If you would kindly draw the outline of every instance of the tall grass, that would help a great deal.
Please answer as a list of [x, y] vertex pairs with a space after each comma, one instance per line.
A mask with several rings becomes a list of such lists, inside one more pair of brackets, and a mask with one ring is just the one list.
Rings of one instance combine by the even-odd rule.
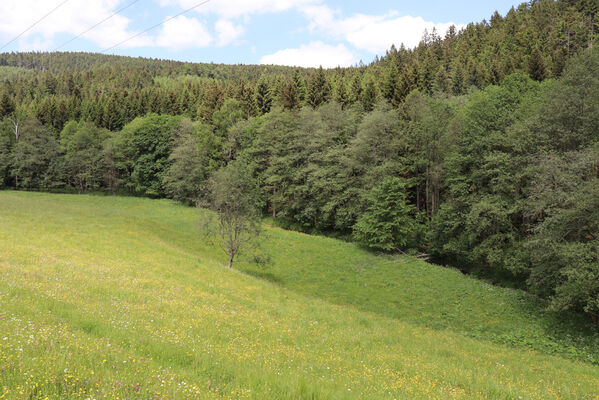
[[[217, 248], [199, 239], [197, 220], [199, 212], [168, 201], [128, 198], [0, 192], [0, 399], [188, 399], [309, 399], [384, 398], [595, 399], [599, 394], [599, 366], [467, 337], [464, 333], [481, 323], [480, 330], [508, 323], [508, 313], [520, 311], [512, 306], [501, 316], [489, 315], [490, 322], [483, 325], [484, 314], [471, 312], [473, 321], [436, 326], [417, 316], [429, 307], [459, 298], [435, 289], [435, 273], [441, 280], [454, 279], [458, 290], [466, 290], [489, 303], [522, 295], [486, 286], [438, 267], [421, 265], [407, 259], [395, 264], [369, 254], [346, 243], [271, 229], [264, 249], [274, 257], [269, 270], [252, 270], [256, 273], [270, 274], [278, 284], [222, 267], [224, 257]], [[414, 270], [413, 280], [395, 281], [396, 276], [374, 278], [387, 269]], [[462, 303], [443, 307], [445, 313], [467, 307], [449, 320], [469, 319], [468, 296]], [[410, 287], [416, 285], [420, 294], [439, 298], [409, 302]], [[377, 290], [361, 291], [355, 288], [381, 281]], [[398, 301], [394, 310], [384, 311], [392, 298]], [[451, 282], [440, 282], [441, 288], [451, 287]], [[524, 310], [530, 300], [522, 296]], [[350, 292], [344, 294], [343, 281]]]

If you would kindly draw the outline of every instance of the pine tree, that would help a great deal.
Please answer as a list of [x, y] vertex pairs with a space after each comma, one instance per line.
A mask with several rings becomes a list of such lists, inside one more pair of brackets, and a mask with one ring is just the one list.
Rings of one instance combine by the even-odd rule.
[[293, 83], [300, 103], [304, 103], [306, 96], [306, 87], [305, 82], [298, 69], [295, 69], [292, 78]]
[[47, 97], [38, 105], [36, 112], [36, 116], [38, 120], [44, 125], [51, 125], [54, 120], [54, 116], [56, 109], [56, 103], [54, 97]]
[[350, 99], [352, 103], [354, 102], [358, 102], [360, 101], [363, 89], [362, 86], [362, 78], [360, 74], [355, 74], [354, 78], [352, 81], [350, 92]]
[[282, 89], [280, 98], [282, 107], [288, 110], [294, 110], [299, 109], [301, 105], [296, 90], [293, 80], [284, 85]]
[[256, 87], [255, 92], [255, 100], [257, 108], [259, 113], [263, 115], [269, 112], [272, 106], [272, 97], [271, 90], [264, 76], [262, 76], [259, 81]]
[[327, 80], [323, 70], [322, 66], [311, 74], [308, 85], [307, 101], [310, 106], [315, 109], [322, 104], [328, 101], [330, 96], [330, 86]]
[[407, 97], [412, 90], [416, 89], [418, 80], [417, 78], [418, 76], [417, 66], [413, 66], [409, 71], [404, 71], [401, 75], [399, 82], [397, 94], [398, 98], [402, 101]]
[[397, 66], [394, 62], [391, 62], [387, 68], [384, 81], [381, 89], [381, 93], [384, 98], [394, 107], [398, 107], [402, 99], [399, 93], [399, 72]]
[[561, 76], [563, 70], [566, 64], [566, 61], [568, 57], [568, 50], [565, 48], [561, 48], [561, 49], [554, 53], [554, 61], [552, 69], [553, 77], [557, 77]]
[[103, 115], [102, 119], [103, 123], [103, 127], [111, 131], [115, 131], [120, 130], [123, 126], [125, 121], [124, 121], [122, 113], [122, 106], [121, 102], [117, 93], [115, 91], [110, 97], [106, 103], [103, 110]]
[[360, 101], [364, 110], [368, 112], [372, 111], [377, 100], [377, 92], [375, 84], [372, 78], [369, 78], [362, 93]]
[[236, 97], [240, 103], [246, 119], [256, 115], [256, 107], [255, 100], [253, 94], [253, 90], [251, 86], [247, 81], [241, 80], [238, 84], [236, 93]]
[[0, 99], [0, 120], [6, 117], [15, 111], [15, 104], [10, 95], [8, 92], [4, 91], [1, 96]]
[[465, 82], [464, 73], [463, 69], [460, 64], [456, 64], [454, 68], [453, 73], [451, 87], [452, 93], [457, 96], [464, 93], [464, 88]]
[[546, 77], [546, 69], [543, 57], [540, 51], [537, 46], [532, 53], [529, 60], [528, 69], [529, 74], [531, 78], [537, 81], [543, 81]]
[[362, 244], [373, 249], [387, 251], [393, 251], [404, 247], [408, 244], [415, 229], [415, 222], [412, 216], [413, 207], [407, 204], [405, 185], [396, 178], [387, 178], [372, 190], [368, 198], [369, 206], [365, 213], [360, 217], [354, 227], [354, 238]]
[[432, 94], [434, 88], [436, 73], [434, 69], [434, 64], [430, 57], [427, 57], [421, 68], [419, 72], [419, 88], [423, 93]]
[[469, 59], [467, 63], [467, 81], [468, 87], [474, 86], [479, 88], [483, 85], [481, 85], [479, 70], [478, 67], [476, 63], [473, 59]]
[[55, 112], [53, 118], [52, 125], [56, 133], [60, 132], [68, 120], [70, 116], [67, 105], [64, 100], [60, 100], [57, 104]]
[[451, 86], [451, 81], [447, 72], [444, 66], [440, 66], [435, 77], [435, 80], [433, 88], [434, 92], [441, 92], [445, 93], [449, 92], [450, 84]]
[[338, 82], [336, 87], [334, 99], [338, 103], [344, 108], [349, 104], [350, 104], [351, 100], [346, 87], [345, 82], [343, 78], [340, 78]]
[[211, 121], [213, 113], [221, 107], [224, 102], [224, 94], [222, 89], [219, 84], [215, 82], [212, 82], [204, 88], [203, 96], [201, 96], [201, 101], [198, 108], [197, 115], [200, 120], [207, 121]]
[[182, 112], [181, 111], [179, 107], [179, 103], [176, 94], [172, 91], [170, 91], [168, 95], [168, 113], [172, 115], [178, 115]]

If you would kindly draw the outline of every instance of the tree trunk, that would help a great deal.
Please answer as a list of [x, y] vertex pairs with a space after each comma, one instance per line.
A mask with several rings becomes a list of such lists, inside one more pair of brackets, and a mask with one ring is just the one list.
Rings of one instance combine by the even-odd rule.
[[425, 190], [426, 213], [427, 218], [430, 220], [431, 216], [430, 203], [431, 203], [430, 194], [430, 165], [427, 165], [426, 171]]
[[233, 264], [234, 258], [234, 253], [232, 252], [230, 252], [229, 262], [228, 264], [228, 268], [231, 269]]
[[13, 121], [14, 127], [15, 139], [18, 144], [19, 138], [19, 123], [20, 122], [16, 121], [14, 123]]

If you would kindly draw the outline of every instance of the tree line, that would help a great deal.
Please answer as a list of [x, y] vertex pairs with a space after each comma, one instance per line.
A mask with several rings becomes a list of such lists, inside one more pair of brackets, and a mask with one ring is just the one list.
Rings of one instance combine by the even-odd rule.
[[85, 120], [112, 131], [118, 130], [137, 117], [150, 113], [181, 115], [210, 122], [213, 114], [228, 99], [235, 99], [242, 103], [247, 118], [267, 113], [274, 105], [290, 110], [306, 106], [317, 107], [322, 103], [333, 100], [344, 106], [359, 103], [369, 112], [381, 98], [397, 108], [414, 89], [426, 94], [445, 93], [458, 96], [468, 93], [473, 88], [480, 89], [501, 83], [505, 77], [519, 71], [527, 72], [536, 81], [560, 77], [566, 61], [581, 49], [589, 47], [596, 41], [598, 4], [593, 0], [540, 0], [523, 3], [503, 16], [495, 12], [489, 20], [470, 24], [461, 31], [452, 26], [443, 38], [435, 31], [425, 33], [419, 45], [413, 49], [393, 46], [385, 55], [367, 66], [362, 64], [349, 68], [337, 68], [329, 70], [271, 66], [204, 64], [81, 53], [0, 53], [0, 97], [4, 102], [11, 100], [27, 113], [34, 115], [57, 134], [69, 120]]

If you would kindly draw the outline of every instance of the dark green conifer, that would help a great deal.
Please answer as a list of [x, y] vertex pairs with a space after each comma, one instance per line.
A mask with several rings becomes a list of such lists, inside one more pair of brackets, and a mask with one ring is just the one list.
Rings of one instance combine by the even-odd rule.
[[272, 97], [271, 90], [264, 76], [262, 76], [258, 82], [255, 91], [255, 100], [257, 109], [260, 114], [265, 114], [269, 112], [272, 106]]
[[311, 74], [308, 84], [307, 101], [312, 108], [316, 108], [322, 104], [328, 101], [330, 96], [330, 86], [327, 80], [323, 70], [322, 66]]
[[546, 69], [542, 54], [538, 48], [535, 48], [533, 51], [529, 60], [528, 69], [529, 74], [531, 78], [537, 81], [543, 81], [546, 77]]

